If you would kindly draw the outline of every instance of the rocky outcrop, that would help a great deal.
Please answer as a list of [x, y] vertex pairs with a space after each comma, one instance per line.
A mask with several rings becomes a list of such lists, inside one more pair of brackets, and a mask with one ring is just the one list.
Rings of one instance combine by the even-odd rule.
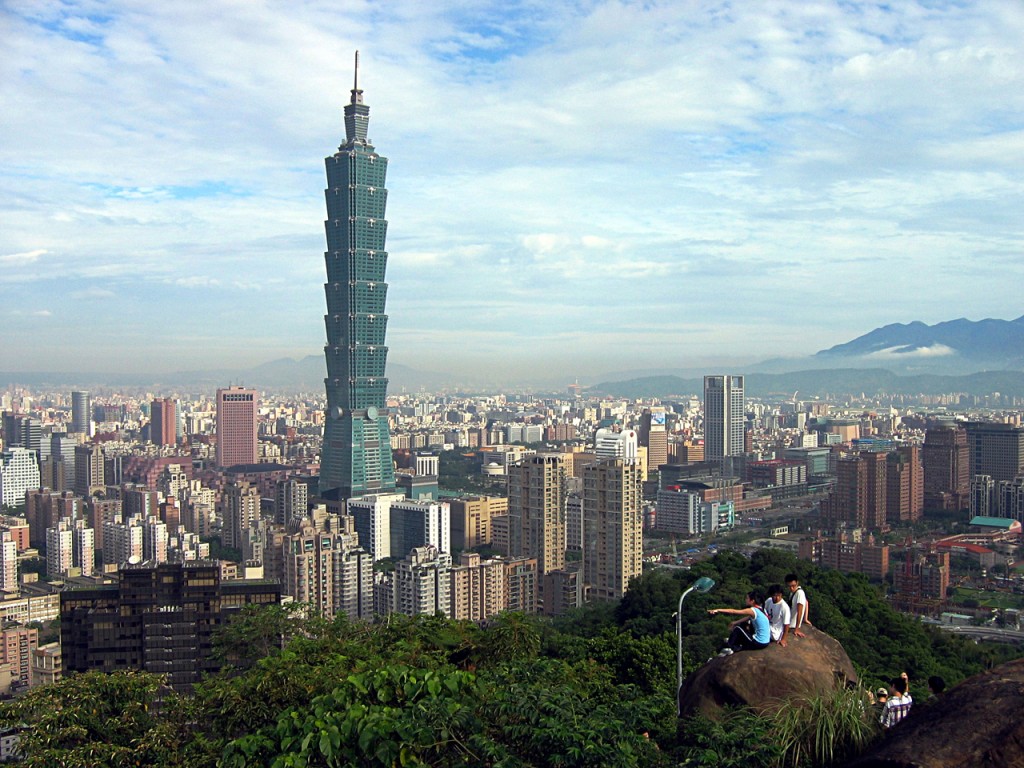
[[833, 689], [837, 685], [855, 685], [858, 679], [848, 656], [837, 640], [809, 626], [805, 638], [791, 638], [785, 649], [774, 643], [762, 650], [741, 652], [726, 657], [714, 658], [684, 681], [680, 694], [680, 710], [684, 718], [699, 712], [713, 718], [726, 706], [748, 706], [762, 711], [780, 700]]
[[969, 679], [941, 696], [931, 704], [922, 701], [927, 689], [912, 684], [911, 692], [915, 702], [907, 718], [891, 730], [887, 737], [866, 754], [849, 764], [849, 768], [970, 768], [978, 766], [989, 768], [1024, 768], [1024, 722], [1019, 715], [1024, 709], [1024, 658], [1007, 663]]

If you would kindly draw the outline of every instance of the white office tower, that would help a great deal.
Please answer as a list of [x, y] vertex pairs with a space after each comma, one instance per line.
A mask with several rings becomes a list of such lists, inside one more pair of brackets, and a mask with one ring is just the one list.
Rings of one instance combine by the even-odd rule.
[[0, 506], [18, 506], [24, 503], [26, 490], [40, 487], [40, 471], [36, 453], [32, 450], [15, 446], [4, 451], [0, 456]]
[[47, 575], [51, 578], [61, 578], [67, 575], [73, 566], [73, 539], [71, 521], [65, 519], [58, 522], [57, 526], [46, 529], [47, 564]]
[[390, 528], [392, 557], [405, 557], [413, 548], [432, 545], [442, 552], [451, 552], [451, 517], [450, 506], [448, 502], [404, 500], [392, 503], [390, 507]]
[[412, 549], [408, 556], [397, 563], [393, 576], [393, 612], [400, 613], [408, 616], [431, 615], [440, 612], [447, 616], [450, 614], [450, 590], [452, 559], [450, 554], [439, 551], [436, 547], [430, 545]]
[[141, 520], [137, 517], [132, 517], [126, 522], [119, 521], [104, 523], [103, 530], [103, 561], [105, 565], [122, 565], [129, 562], [141, 562], [143, 555], [143, 529]]
[[638, 462], [619, 459], [603, 459], [584, 468], [583, 489], [584, 561], [584, 576], [592, 600], [617, 600], [623, 596], [631, 579], [640, 575], [642, 570], [642, 470]]
[[742, 455], [744, 451], [745, 401], [743, 376], [727, 375], [704, 376], [704, 418], [705, 460], [710, 461], [720, 461], [725, 457]]
[[391, 522], [390, 509], [392, 504], [406, 501], [405, 494], [377, 494], [351, 498], [346, 503], [347, 514], [353, 518], [360, 545], [364, 547], [375, 561], [392, 556], [391, 545]]
[[18, 582], [18, 569], [17, 546], [9, 530], [0, 531], [0, 591], [7, 593], [17, 593], [19, 587]]
[[639, 438], [636, 431], [629, 429], [617, 432], [607, 428], [601, 428], [595, 432], [595, 454], [599, 459], [606, 458], [619, 458], [634, 462], [638, 457]]

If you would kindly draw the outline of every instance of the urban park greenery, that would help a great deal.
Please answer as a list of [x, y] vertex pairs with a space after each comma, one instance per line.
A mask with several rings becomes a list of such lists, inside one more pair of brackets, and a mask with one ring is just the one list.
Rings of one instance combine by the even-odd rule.
[[25, 725], [22, 742], [27, 766], [281, 766], [452, 766], [537, 767], [730, 765], [761, 766], [827, 765], [861, 751], [877, 734], [859, 691], [841, 692], [761, 715], [744, 710], [728, 712], [718, 722], [698, 718], [679, 723], [675, 711], [676, 643], [674, 613], [681, 590], [702, 574], [717, 581], [711, 594], [694, 594], [684, 603], [684, 664], [690, 672], [718, 650], [725, 623], [705, 615], [710, 605], [740, 605], [747, 590], [781, 582], [788, 571], [798, 571], [807, 590], [814, 624], [840, 640], [870, 687], [905, 670], [916, 681], [937, 673], [952, 683], [1019, 654], [1014, 647], [977, 645], [935, 630], [891, 610], [876, 587], [863, 578], [818, 569], [775, 550], [746, 557], [726, 551], [688, 571], [651, 571], [638, 578], [620, 603], [589, 606], [553, 620], [506, 613], [480, 626], [439, 617], [389, 617], [373, 624], [300, 618], [280, 606], [248, 610], [221, 631], [216, 649], [226, 668], [185, 694], [169, 691], [158, 676], [143, 673], [75, 675], [0, 705], [0, 725]]

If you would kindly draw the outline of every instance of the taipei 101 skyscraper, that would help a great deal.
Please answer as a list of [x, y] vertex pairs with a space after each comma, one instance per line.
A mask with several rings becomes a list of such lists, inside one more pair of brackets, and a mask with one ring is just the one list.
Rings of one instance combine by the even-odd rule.
[[385, 376], [387, 316], [385, 312], [387, 254], [385, 247], [387, 224], [385, 217], [387, 194], [385, 187], [387, 159], [379, 155], [367, 138], [369, 109], [358, 86], [358, 55], [356, 51], [354, 84], [350, 102], [344, 108], [346, 139], [335, 154], [326, 158], [326, 304], [326, 411], [318, 493], [326, 499], [346, 499], [370, 493], [390, 492], [395, 485], [386, 403], [387, 380]]

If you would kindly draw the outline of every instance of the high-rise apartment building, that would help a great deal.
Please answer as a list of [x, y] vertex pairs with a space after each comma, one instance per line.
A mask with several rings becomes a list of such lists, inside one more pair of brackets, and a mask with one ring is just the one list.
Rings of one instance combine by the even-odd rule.
[[143, 534], [143, 560], [154, 563], [168, 562], [168, 525], [158, 517], [152, 516], [145, 519], [142, 526]]
[[102, 545], [103, 563], [106, 565], [122, 565], [130, 562], [135, 563], [141, 562], [143, 557], [143, 528], [141, 518], [136, 516], [121, 522], [119, 517], [103, 524]]
[[386, 291], [386, 182], [387, 159], [377, 153], [367, 137], [369, 109], [358, 86], [358, 53], [355, 83], [344, 111], [346, 141], [335, 154], [327, 158], [326, 283], [326, 413], [318, 492], [325, 498], [342, 499], [391, 491], [395, 485], [386, 403]]
[[451, 607], [449, 615], [452, 619], [461, 620], [482, 621], [505, 610], [505, 584], [506, 562], [499, 560], [483, 560], [478, 553], [464, 552], [460, 555], [459, 564], [451, 569], [451, 582], [450, 591]]
[[282, 549], [283, 593], [292, 597], [296, 602], [308, 604], [316, 615], [329, 619], [343, 614], [352, 619], [371, 619], [373, 612], [373, 591], [372, 558], [358, 543], [358, 537], [354, 533], [319, 529], [307, 521], [298, 532], [284, 536]]
[[84, 519], [77, 519], [72, 524], [72, 565], [80, 569], [81, 575], [89, 575], [93, 572], [95, 565], [95, 540], [94, 529], [90, 527]]
[[527, 458], [508, 468], [509, 530], [510, 556], [536, 558], [539, 575], [565, 568], [566, 532], [565, 503], [567, 493], [565, 463], [562, 454], [538, 454]]
[[289, 521], [301, 519], [307, 515], [309, 485], [305, 482], [294, 478], [279, 480], [275, 485], [274, 510], [274, 519], [277, 524], [286, 525]]
[[3, 630], [0, 634], [0, 665], [8, 666], [11, 671], [12, 682], [17, 681], [19, 686], [26, 687], [30, 684], [32, 655], [38, 644], [38, 629], [33, 627], [19, 627], [15, 626]]
[[256, 391], [239, 387], [233, 386], [227, 389], [218, 389], [216, 401], [216, 464], [221, 467], [229, 467], [238, 465], [255, 464], [257, 460], [257, 426], [258, 396]]
[[925, 507], [930, 510], [957, 511], [969, 506], [970, 482], [970, 453], [966, 431], [961, 427], [951, 425], [927, 429], [922, 450], [924, 497]]
[[16, 594], [18, 590], [18, 570], [17, 545], [10, 531], [3, 529], [0, 533], [0, 592]]
[[397, 564], [393, 576], [393, 612], [409, 616], [443, 614], [450, 615], [451, 607], [451, 575], [452, 559], [449, 553], [442, 552], [432, 545], [414, 548]]
[[178, 422], [176, 402], [169, 398], [158, 398], [151, 401], [150, 424], [150, 439], [153, 444], [160, 446], [174, 446], [177, 441], [177, 430]]
[[886, 496], [887, 490], [886, 464], [887, 454], [882, 452], [865, 452], [842, 457], [838, 460], [836, 468], [837, 482], [831, 495], [823, 505], [823, 511], [832, 522], [843, 522], [858, 528], [877, 529], [885, 527], [887, 518]]
[[72, 523], [68, 520], [62, 520], [54, 527], [48, 528], [46, 532], [47, 576], [51, 578], [61, 578], [68, 575], [73, 565], [73, 544]]
[[241, 549], [250, 527], [260, 517], [260, 497], [257, 488], [246, 481], [231, 481], [225, 487], [222, 494], [222, 539], [224, 546]]
[[745, 411], [744, 377], [735, 375], [713, 375], [704, 377], [704, 434], [705, 459], [709, 461], [720, 461], [725, 457], [742, 455], [744, 451]]
[[923, 501], [924, 493], [923, 470], [919, 447], [915, 445], [900, 446], [896, 451], [890, 452], [887, 457], [886, 474], [886, 518], [889, 525], [898, 525], [919, 520], [923, 513], [924, 506]]
[[642, 570], [642, 472], [638, 462], [619, 459], [603, 459], [585, 468], [583, 482], [583, 557], [585, 582], [589, 587], [590, 598], [594, 600], [617, 600], [623, 596], [631, 578], [638, 577]]
[[74, 391], [71, 393], [72, 405], [71, 432], [85, 435], [87, 437], [92, 437], [93, 432], [92, 425], [92, 413], [90, 393], [86, 391]]

